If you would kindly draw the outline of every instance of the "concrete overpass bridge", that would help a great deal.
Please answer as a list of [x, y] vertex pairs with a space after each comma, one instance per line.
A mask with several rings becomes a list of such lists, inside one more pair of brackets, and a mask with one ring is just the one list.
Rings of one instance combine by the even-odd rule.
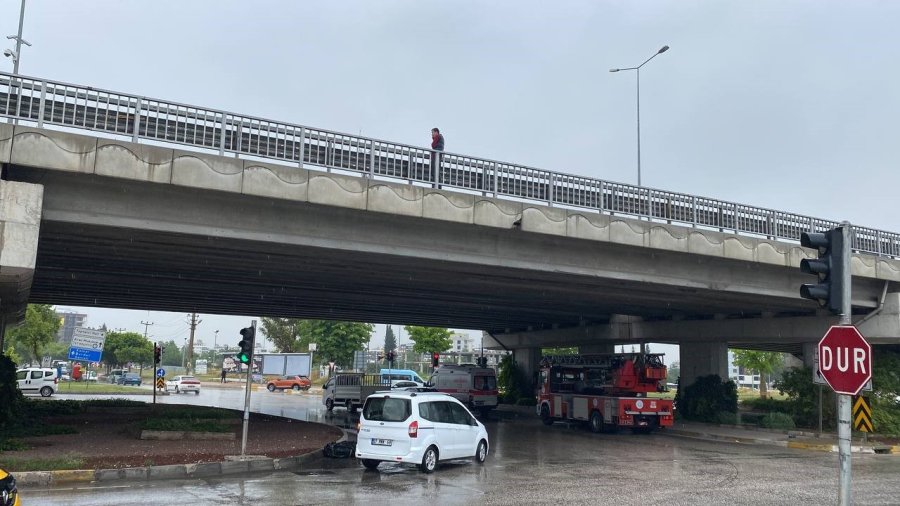
[[[0, 222], [0, 310], [9, 322], [20, 317], [26, 301], [70, 305], [383, 322], [481, 329], [490, 334], [487, 343], [516, 350], [522, 364], [533, 364], [540, 346], [578, 345], [588, 350], [608, 350], [613, 343], [666, 342], [682, 345], [682, 370], [695, 373], [724, 372], [727, 345], [802, 352], [835, 320], [799, 297], [799, 260], [814, 253], [798, 246], [799, 233], [833, 228], [835, 222], [694, 196], [610, 182], [449, 153], [435, 157], [427, 149], [64, 83], [0, 74], [0, 114], [18, 122], [0, 126]], [[876, 343], [894, 343], [900, 335], [900, 235], [854, 226], [853, 305], [863, 333]]]

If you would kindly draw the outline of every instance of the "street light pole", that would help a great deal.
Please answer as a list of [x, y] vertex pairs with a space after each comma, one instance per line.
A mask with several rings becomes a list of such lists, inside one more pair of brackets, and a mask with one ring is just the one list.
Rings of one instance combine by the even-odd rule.
[[615, 72], [631, 70], [636, 71], [636, 80], [637, 86], [636, 91], [637, 113], [637, 182], [638, 186], [642, 186], [641, 175], [641, 160], [640, 137], [640, 68], [642, 67], [656, 56], [668, 50], [669, 46], [665, 45], [645, 61], [636, 67], [624, 68], [615, 68], [608, 70], [611, 72]]

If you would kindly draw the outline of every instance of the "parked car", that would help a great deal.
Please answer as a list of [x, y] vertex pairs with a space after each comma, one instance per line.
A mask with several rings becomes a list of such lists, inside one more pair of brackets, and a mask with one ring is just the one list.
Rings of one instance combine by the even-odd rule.
[[112, 369], [107, 377], [107, 381], [112, 384], [117, 384], [120, 382], [121, 378], [127, 371], [120, 369]]
[[414, 463], [424, 472], [429, 473], [434, 471], [439, 461], [473, 457], [477, 463], [484, 463], [489, 449], [488, 435], [484, 427], [459, 400], [443, 393], [420, 393], [394, 390], [390, 392], [380, 392], [369, 395], [364, 404], [358, 427], [356, 455], [367, 469], [376, 469], [381, 461]]
[[165, 391], [173, 390], [176, 393], [189, 392], [193, 392], [199, 396], [201, 384], [194, 376], [176, 376], [171, 380], [167, 380], [165, 384]]
[[306, 376], [298, 375], [291, 375], [289, 376], [282, 376], [268, 381], [267, 388], [270, 392], [277, 390], [293, 389], [295, 391], [303, 390], [305, 391], [310, 389], [311, 385], [311, 381]]
[[39, 394], [44, 397], [48, 397], [57, 391], [58, 378], [56, 369], [46, 368], [23, 368], [16, 371], [17, 386], [22, 393], [27, 394]]
[[134, 385], [139, 386], [142, 384], [142, 380], [141, 376], [137, 373], [126, 373], [119, 379], [118, 384], [123, 385]]
[[20, 500], [18, 494], [15, 477], [4, 470], [0, 468], [0, 506], [20, 506]]

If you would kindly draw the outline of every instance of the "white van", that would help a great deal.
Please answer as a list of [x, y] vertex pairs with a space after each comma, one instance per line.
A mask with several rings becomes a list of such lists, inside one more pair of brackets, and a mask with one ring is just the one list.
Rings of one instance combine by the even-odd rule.
[[487, 456], [489, 445], [488, 435], [484, 426], [456, 399], [440, 393], [395, 392], [376, 392], [366, 399], [358, 426], [356, 456], [366, 468], [375, 470], [382, 461], [411, 463], [417, 465], [425, 473], [433, 473], [439, 461], [474, 457], [476, 462], [483, 463]]
[[44, 397], [48, 397], [57, 391], [58, 378], [56, 369], [46, 368], [24, 368], [16, 370], [17, 385], [20, 391], [25, 394], [39, 394]]
[[498, 394], [496, 374], [493, 369], [479, 367], [473, 364], [451, 365], [442, 365], [435, 370], [429, 381], [429, 385], [433, 387], [438, 391], [451, 395], [472, 409], [479, 410], [484, 416], [498, 404]]

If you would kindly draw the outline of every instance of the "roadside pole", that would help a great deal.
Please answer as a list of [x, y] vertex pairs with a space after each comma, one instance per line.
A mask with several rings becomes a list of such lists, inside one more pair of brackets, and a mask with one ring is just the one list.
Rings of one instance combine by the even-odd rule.
[[[852, 399], [850, 395], [844, 394], [838, 394], [838, 433], [840, 474], [839, 495], [839, 505], [844, 506], [850, 506], [852, 493], [851, 486], [851, 409]], [[852, 310], [851, 299], [851, 286], [852, 278], [850, 260], [851, 243], [850, 226], [849, 222], [843, 222], [841, 226], [841, 232], [843, 236], [843, 254], [840, 260], [843, 264], [841, 270], [844, 280], [841, 286], [843, 293], [841, 298], [842, 304], [840, 319], [840, 325], [852, 325], [851, 314]]]
[[[252, 367], [253, 365], [252, 354], [251, 359], [248, 365], [248, 368], [245, 385], [245, 400], [243, 420], [242, 438], [241, 447], [241, 456], [243, 457], [246, 453], [246, 449], [248, 436], [249, 416], [249, 407], [251, 387]], [[256, 320], [251, 321], [252, 334], [254, 337], [254, 343], [251, 344], [251, 349], [255, 344]]]

